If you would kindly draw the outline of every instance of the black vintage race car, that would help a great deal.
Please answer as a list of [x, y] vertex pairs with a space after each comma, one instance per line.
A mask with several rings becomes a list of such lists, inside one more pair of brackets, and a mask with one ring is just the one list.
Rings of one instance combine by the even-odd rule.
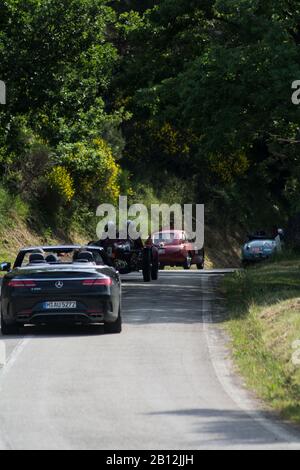
[[132, 272], [142, 272], [144, 281], [149, 282], [158, 280], [159, 274], [159, 249], [150, 241], [145, 246], [142, 240], [133, 241], [130, 238], [126, 239], [109, 239], [90, 242], [91, 245], [98, 246], [104, 249], [109, 264], [122, 274], [128, 274]]
[[1, 263], [1, 270], [7, 272], [2, 282], [1, 297], [1, 330], [3, 335], [16, 334], [21, 326], [28, 325], [45, 325], [54, 323], [77, 324], [104, 324], [105, 333], [120, 333], [122, 328], [121, 307], [121, 283], [119, 275], [113, 267], [107, 265], [105, 252], [100, 247], [84, 246], [52, 246], [48, 247], [33, 247], [20, 250], [12, 270], [10, 263]]

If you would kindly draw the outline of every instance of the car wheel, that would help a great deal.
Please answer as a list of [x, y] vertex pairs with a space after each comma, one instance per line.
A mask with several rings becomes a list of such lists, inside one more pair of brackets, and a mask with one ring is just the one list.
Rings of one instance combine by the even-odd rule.
[[121, 312], [119, 312], [119, 315], [117, 321], [113, 323], [106, 323], [104, 326], [104, 330], [105, 334], [120, 334], [122, 331], [122, 319]]
[[144, 282], [151, 282], [151, 267], [144, 267], [143, 270], [143, 276]]
[[159, 276], [159, 265], [158, 263], [154, 263], [152, 266], [151, 275], [152, 280], [157, 281]]
[[190, 254], [188, 254], [183, 266], [184, 269], [186, 270], [190, 270], [192, 265], [192, 258]]
[[150, 252], [149, 250], [145, 250], [143, 254], [143, 276], [144, 282], [151, 282], [152, 267], [151, 264]]
[[197, 269], [200, 270], [204, 270], [204, 262], [200, 264], [197, 264]]
[[2, 314], [1, 315], [1, 332], [3, 336], [13, 335], [17, 335], [19, 332], [19, 328], [17, 324], [13, 324], [9, 325], [4, 321]]

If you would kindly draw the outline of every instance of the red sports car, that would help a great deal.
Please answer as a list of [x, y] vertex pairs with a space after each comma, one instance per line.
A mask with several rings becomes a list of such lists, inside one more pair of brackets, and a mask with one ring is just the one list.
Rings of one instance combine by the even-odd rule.
[[204, 269], [205, 256], [204, 249], [197, 250], [185, 231], [172, 230], [171, 230], [154, 233], [151, 238], [151, 242], [159, 248], [159, 256], [160, 268], [163, 269], [167, 266], [176, 267], [178, 266], [188, 270], [195, 264], [198, 269]]

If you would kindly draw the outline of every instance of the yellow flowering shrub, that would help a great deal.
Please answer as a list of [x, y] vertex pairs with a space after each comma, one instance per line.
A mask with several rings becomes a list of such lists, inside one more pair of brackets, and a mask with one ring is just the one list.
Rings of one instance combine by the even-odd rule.
[[57, 166], [52, 168], [51, 172], [48, 174], [47, 179], [49, 185], [51, 189], [55, 190], [62, 199], [66, 202], [70, 202], [73, 198], [75, 194], [74, 184], [73, 180], [68, 171], [65, 167], [61, 166]]
[[244, 174], [249, 168], [249, 161], [245, 153], [241, 152], [236, 154], [227, 156], [213, 155], [210, 156], [210, 165], [213, 172], [218, 175], [220, 179], [229, 184], [234, 178], [236, 176]]
[[116, 202], [120, 194], [120, 181], [121, 169], [115, 159], [111, 148], [107, 142], [101, 137], [90, 142], [80, 142], [73, 144], [68, 144], [63, 147], [60, 159], [61, 163], [73, 177], [76, 190], [80, 194], [82, 198], [93, 204], [103, 202]]
[[99, 183], [104, 182], [103, 192], [107, 194], [107, 195], [111, 200], [116, 201], [120, 194], [119, 176], [121, 171], [120, 167], [116, 162], [113, 155], [112, 150], [105, 140], [101, 139], [95, 139], [93, 143], [96, 149], [99, 154], [99, 159], [102, 158], [102, 163], [101, 167], [102, 173], [98, 175]]
[[166, 153], [172, 155], [189, 154], [190, 148], [188, 144], [183, 137], [184, 136], [169, 123], [165, 123], [161, 128], [158, 133], [157, 138], [161, 143]]

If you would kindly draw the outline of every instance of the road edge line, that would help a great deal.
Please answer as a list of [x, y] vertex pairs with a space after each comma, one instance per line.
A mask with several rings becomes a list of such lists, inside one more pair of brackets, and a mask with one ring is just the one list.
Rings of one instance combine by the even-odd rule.
[[[26, 346], [29, 343], [30, 339], [28, 336], [27, 338], [23, 337], [17, 344], [5, 364], [0, 370], [0, 398], [1, 400], [2, 384], [3, 380], [10, 371], [16, 362], [19, 356], [23, 351]], [[13, 447], [7, 439], [4, 440], [0, 434], [0, 450], [12, 450]], [[2, 424], [0, 430], [1, 434], [3, 430]]]

